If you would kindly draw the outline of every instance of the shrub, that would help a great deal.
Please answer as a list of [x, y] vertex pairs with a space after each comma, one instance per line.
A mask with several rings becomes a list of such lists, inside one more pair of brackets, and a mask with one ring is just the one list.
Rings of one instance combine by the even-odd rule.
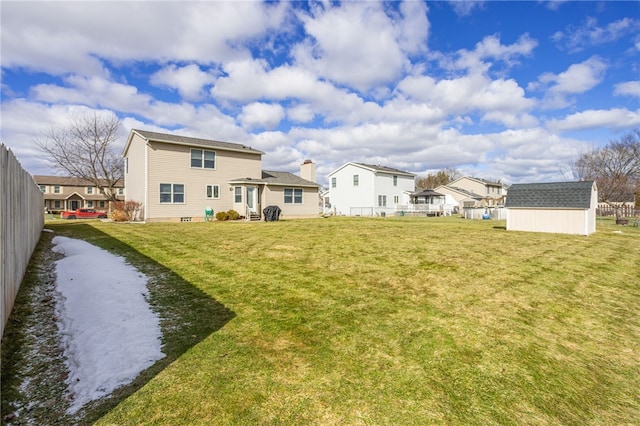
[[236, 220], [240, 219], [240, 215], [237, 211], [233, 210], [229, 210], [227, 213], [228, 215], [228, 219], [231, 220]]
[[142, 203], [137, 201], [129, 200], [124, 202], [120, 201], [115, 203], [113, 211], [110, 218], [114, 221], [132, 221], [136, 220], [138, 215], [142, 209]]
[[221, 211], [215, 214], [216, 220], [220, 221], [224, 221], [229, 220], [229, 215], [227, 212]]

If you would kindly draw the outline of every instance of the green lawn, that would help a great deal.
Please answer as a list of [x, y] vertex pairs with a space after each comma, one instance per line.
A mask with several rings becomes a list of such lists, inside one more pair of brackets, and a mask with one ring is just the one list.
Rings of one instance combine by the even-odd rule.
[[[616, 227], [610, 219], [598, 219], [598, 232], [588, 237], [504, 231], [505, 222], [464, 220], [456, 218], [331, 218], [254, 223], [119, 224], [96, 222], [51, 222], [46, 225], [57, 233], [84, 239], [123, 254], [145, 271], [173, 271], [174, 279], [155, 277], [166, 284], [153, 290], [153, 302], [164, 316], [189, 314], [202, 335], [190, 340], [170, 332], [171, 320], [165, 322], [165, 342], [171, 357], [103, 416], [98, 424], [285, 424], [414, 425], [437, 424], [639, 424], [640, 412], [640, 227]], [[174, 280], [180, 280], [180, 291], [166, 290]], [[219, 307], [202, 309], [203, 299]]]

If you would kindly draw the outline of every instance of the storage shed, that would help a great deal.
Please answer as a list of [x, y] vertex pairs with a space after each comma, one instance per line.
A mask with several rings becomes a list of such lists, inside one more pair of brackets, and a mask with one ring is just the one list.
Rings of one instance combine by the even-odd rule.
[[507, 230], [558, 233], [588, 235], [595, 232], [596, 228], [597, 187], [594, 181], [581, 181], [579, 182], [569, 182], [514, 184], [509, 189], [505, 205], [507, 209]]

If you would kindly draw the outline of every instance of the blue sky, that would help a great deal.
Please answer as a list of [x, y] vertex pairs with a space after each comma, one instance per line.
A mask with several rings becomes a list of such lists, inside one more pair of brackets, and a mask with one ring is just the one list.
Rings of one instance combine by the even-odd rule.
[[122, 146], [131, 127], [252, 145], [265, 152], [264, 169], [297, 172], [303, 159], [312, 159], [317, 165], [318, 182], [326, 185], [326, 175], [348, 161], [386, 165], [422, 175], [452, 166], [468, 175], [511, 183], [571, 180], [570, 163], [580, 154], [640, 126], [640, 1], [473, 2], [259, 2], [85, 1], [57, 2], [1, 1], [1, 61], [2, 67], [1, 138], [31, 174], [55, 174], [33, 142], [51, 127], [65, 126], [72, 118], [96, 111], [118, 115], [123, 124]]

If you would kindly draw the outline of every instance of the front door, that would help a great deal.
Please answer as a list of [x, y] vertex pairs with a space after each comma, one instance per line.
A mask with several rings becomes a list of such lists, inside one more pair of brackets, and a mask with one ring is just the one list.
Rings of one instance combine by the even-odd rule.
[[69, 210], [76, 210], [80, 208], [79, 205], [79, 201], [77, 200], [71, 200], [71, 209]]
[[247, 206], [250, 213], [255, 213], [256, 211], [257, 199], [256, 201], [257, 193], [256, 188], [254, 187], [247, 187], [246, 190], [246, 194]]

